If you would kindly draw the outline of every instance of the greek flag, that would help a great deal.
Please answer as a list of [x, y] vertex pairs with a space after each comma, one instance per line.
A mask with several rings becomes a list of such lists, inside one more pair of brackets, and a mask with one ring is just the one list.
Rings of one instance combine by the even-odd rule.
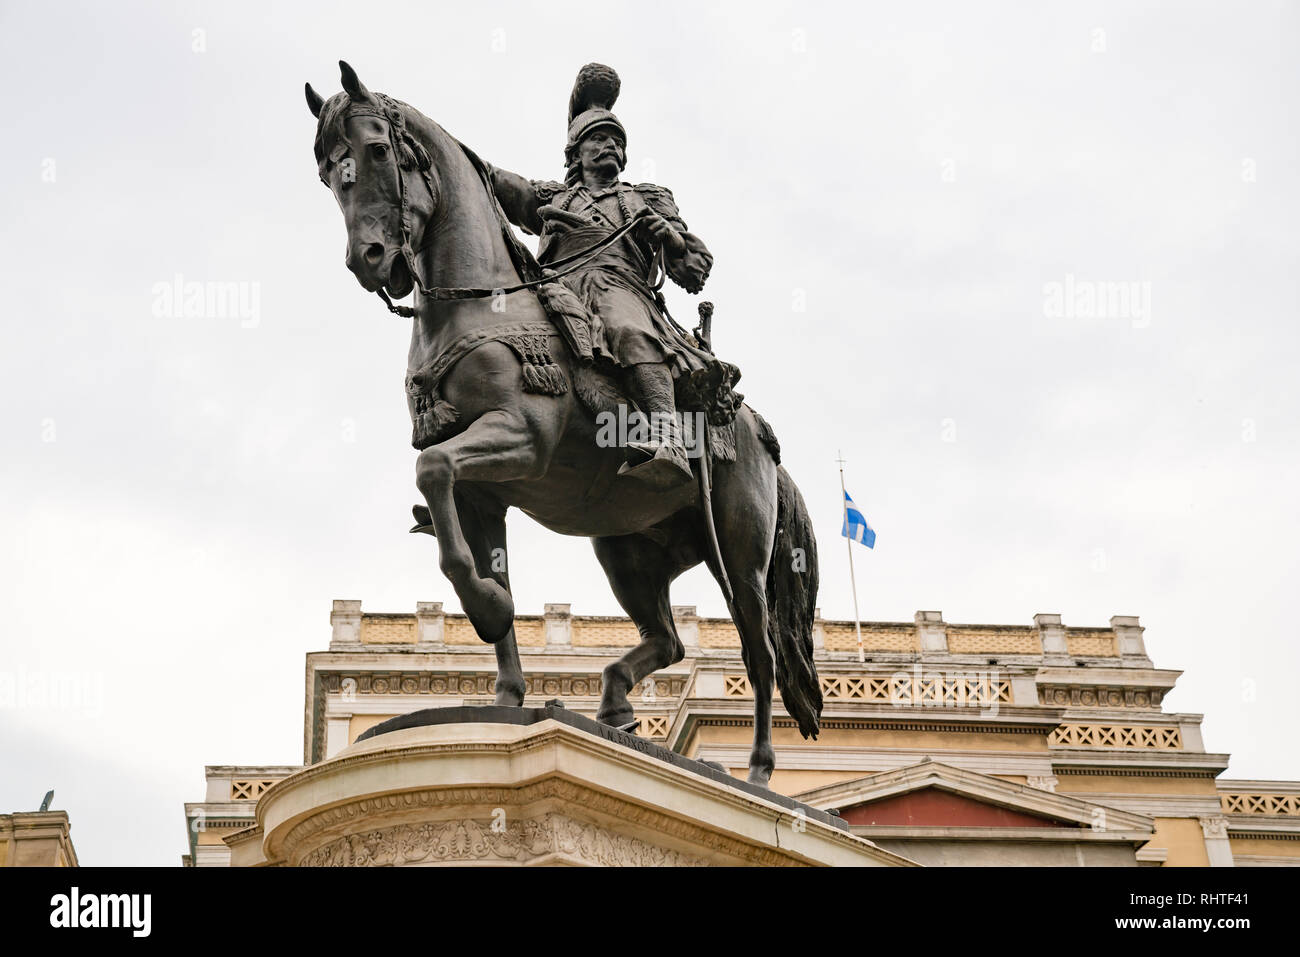
[[850, 496], [845, 491], [844, 496], [845, 500], [846, 518], [842, 532], [843, 536], [863, 544], [869, 548], [874, 548], [876, 537], [875, 531], [870, 527], [861, 511], [857, 509]]

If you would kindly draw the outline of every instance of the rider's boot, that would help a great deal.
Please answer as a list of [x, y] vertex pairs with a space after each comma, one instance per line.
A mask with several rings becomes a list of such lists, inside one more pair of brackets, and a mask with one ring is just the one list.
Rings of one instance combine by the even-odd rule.
[[656, 488], [669, 488], [691, 480], [693, 476], [676, 414], [673, 383], [667, 365], [662, 363], [638, 363], [629, 369], [627, 382], [632, 398], [648, 421], [648, 440], [644, 442], [627, 441], [627, 460], [620, 466], [619, 473], [636, 479]]

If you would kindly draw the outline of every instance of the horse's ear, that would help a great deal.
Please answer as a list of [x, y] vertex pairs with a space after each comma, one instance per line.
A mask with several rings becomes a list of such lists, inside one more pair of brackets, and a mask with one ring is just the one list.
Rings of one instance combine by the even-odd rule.
[[342, 85], [345, 91], [354, 102], [363, 101], [369, 101], [371, 97], [370, 91], [362, 84], [353, 68], [344, 61], [339, 61]]
[[305, 92], [307, 103], [311, 112], [314, 117], [319, 118], [325, 100], [314, 90], [309, 82], [305, 84]]

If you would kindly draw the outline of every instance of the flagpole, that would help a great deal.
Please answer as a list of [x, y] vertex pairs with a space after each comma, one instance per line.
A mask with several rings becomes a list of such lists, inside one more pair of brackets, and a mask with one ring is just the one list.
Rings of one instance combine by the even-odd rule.
[[[863, 642], [860, 626], [860, 618], [856, 588], [856, 584], [852, 554], [852, 538], [846, 534], [846, 546], [848, 550], [848, 555], [855, 617], [854, 621], [857, 641], [859, 662], [864, 664], [865, 660]], [[844, 460], [840, 452], [838, 460], [842, 491], [842, 501], [845, 531], [848, 532], [848, 512], [847, 505], [848, 499], [845, 485], [843, 468]]]

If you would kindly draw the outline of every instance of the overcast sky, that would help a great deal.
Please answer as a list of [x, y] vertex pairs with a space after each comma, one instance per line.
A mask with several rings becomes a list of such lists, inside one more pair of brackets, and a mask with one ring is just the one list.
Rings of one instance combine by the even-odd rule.
[[[852, 617], [835, 457], [843, 449], [849, 490], [879, 533], [877, 549], [855, 554], [863, 618], [909, 622], [917, 609], [941, 609], [949, 622], [1030, 624], [1036, 612], [1061, 612], [1067, 625], [1105, 625], [1112, 614], [1140, 614], [1156, 666], [1186, 670], [1166, 708], [1205, 714], [1206, 749], [1233, 754], [1229, 777], [1300, 778], [1296, 715], [1300, 430], [1297, 370], [1299, 15], [1284, 3], [564, 4], [73, 4], [0, 2], [0, 62], [6, 94], [0, 172], [5, 341], [0, 353], [0, 668], [18, 694], [0, 705], [0, 811], [35, 809], [49, 787], [69, 814], [82, 863], [177, 863], [185, 848], [182, 802], [204, 798], [204, 764], [301, 762], [304, 654], [327, 647], [331, 598], [357, 598], [371, 611], [412, 611], [418, 599], [456, 604], [427, 537], [406, 535], [415, 494], [403, 380], [410, 324], [391, 316], [345, 271], [343, 218], [316, 176], [303, 81], [328, 95], [339, 90], [337, 59], [348, 59], [368, 86], [414, 104], [493, 163], [535, 178], [560, 178], [568, 96], [578, 67], [592, 59], [614, 65], [624, 80], [617, 111], [629, 131], [627, 179], [665, 184], [717, 259], [706, 293], [716, 304], [715, 345], [744, 371], [741, 391], [772, 423], [820, 531], [823, 615]], [[619, 613], [586, 540], [559, 538], [512, 512], [510, 569], [521, 614], [564, 600], [578, 613]], [[245, 283], [245, 313], [185, 318], [156, 301], [174, 280]], [[725, 613], [714, 582], [700, 569], [677, 582], [673, 602]], [[1085, 306], [1101, 283], [1137, 283], [1122, 315]], [[82, 693], [42, 704], [38, 693], [71, 682]], [[674, 289], [677, 316], [694, 317], [693, 300]]]

